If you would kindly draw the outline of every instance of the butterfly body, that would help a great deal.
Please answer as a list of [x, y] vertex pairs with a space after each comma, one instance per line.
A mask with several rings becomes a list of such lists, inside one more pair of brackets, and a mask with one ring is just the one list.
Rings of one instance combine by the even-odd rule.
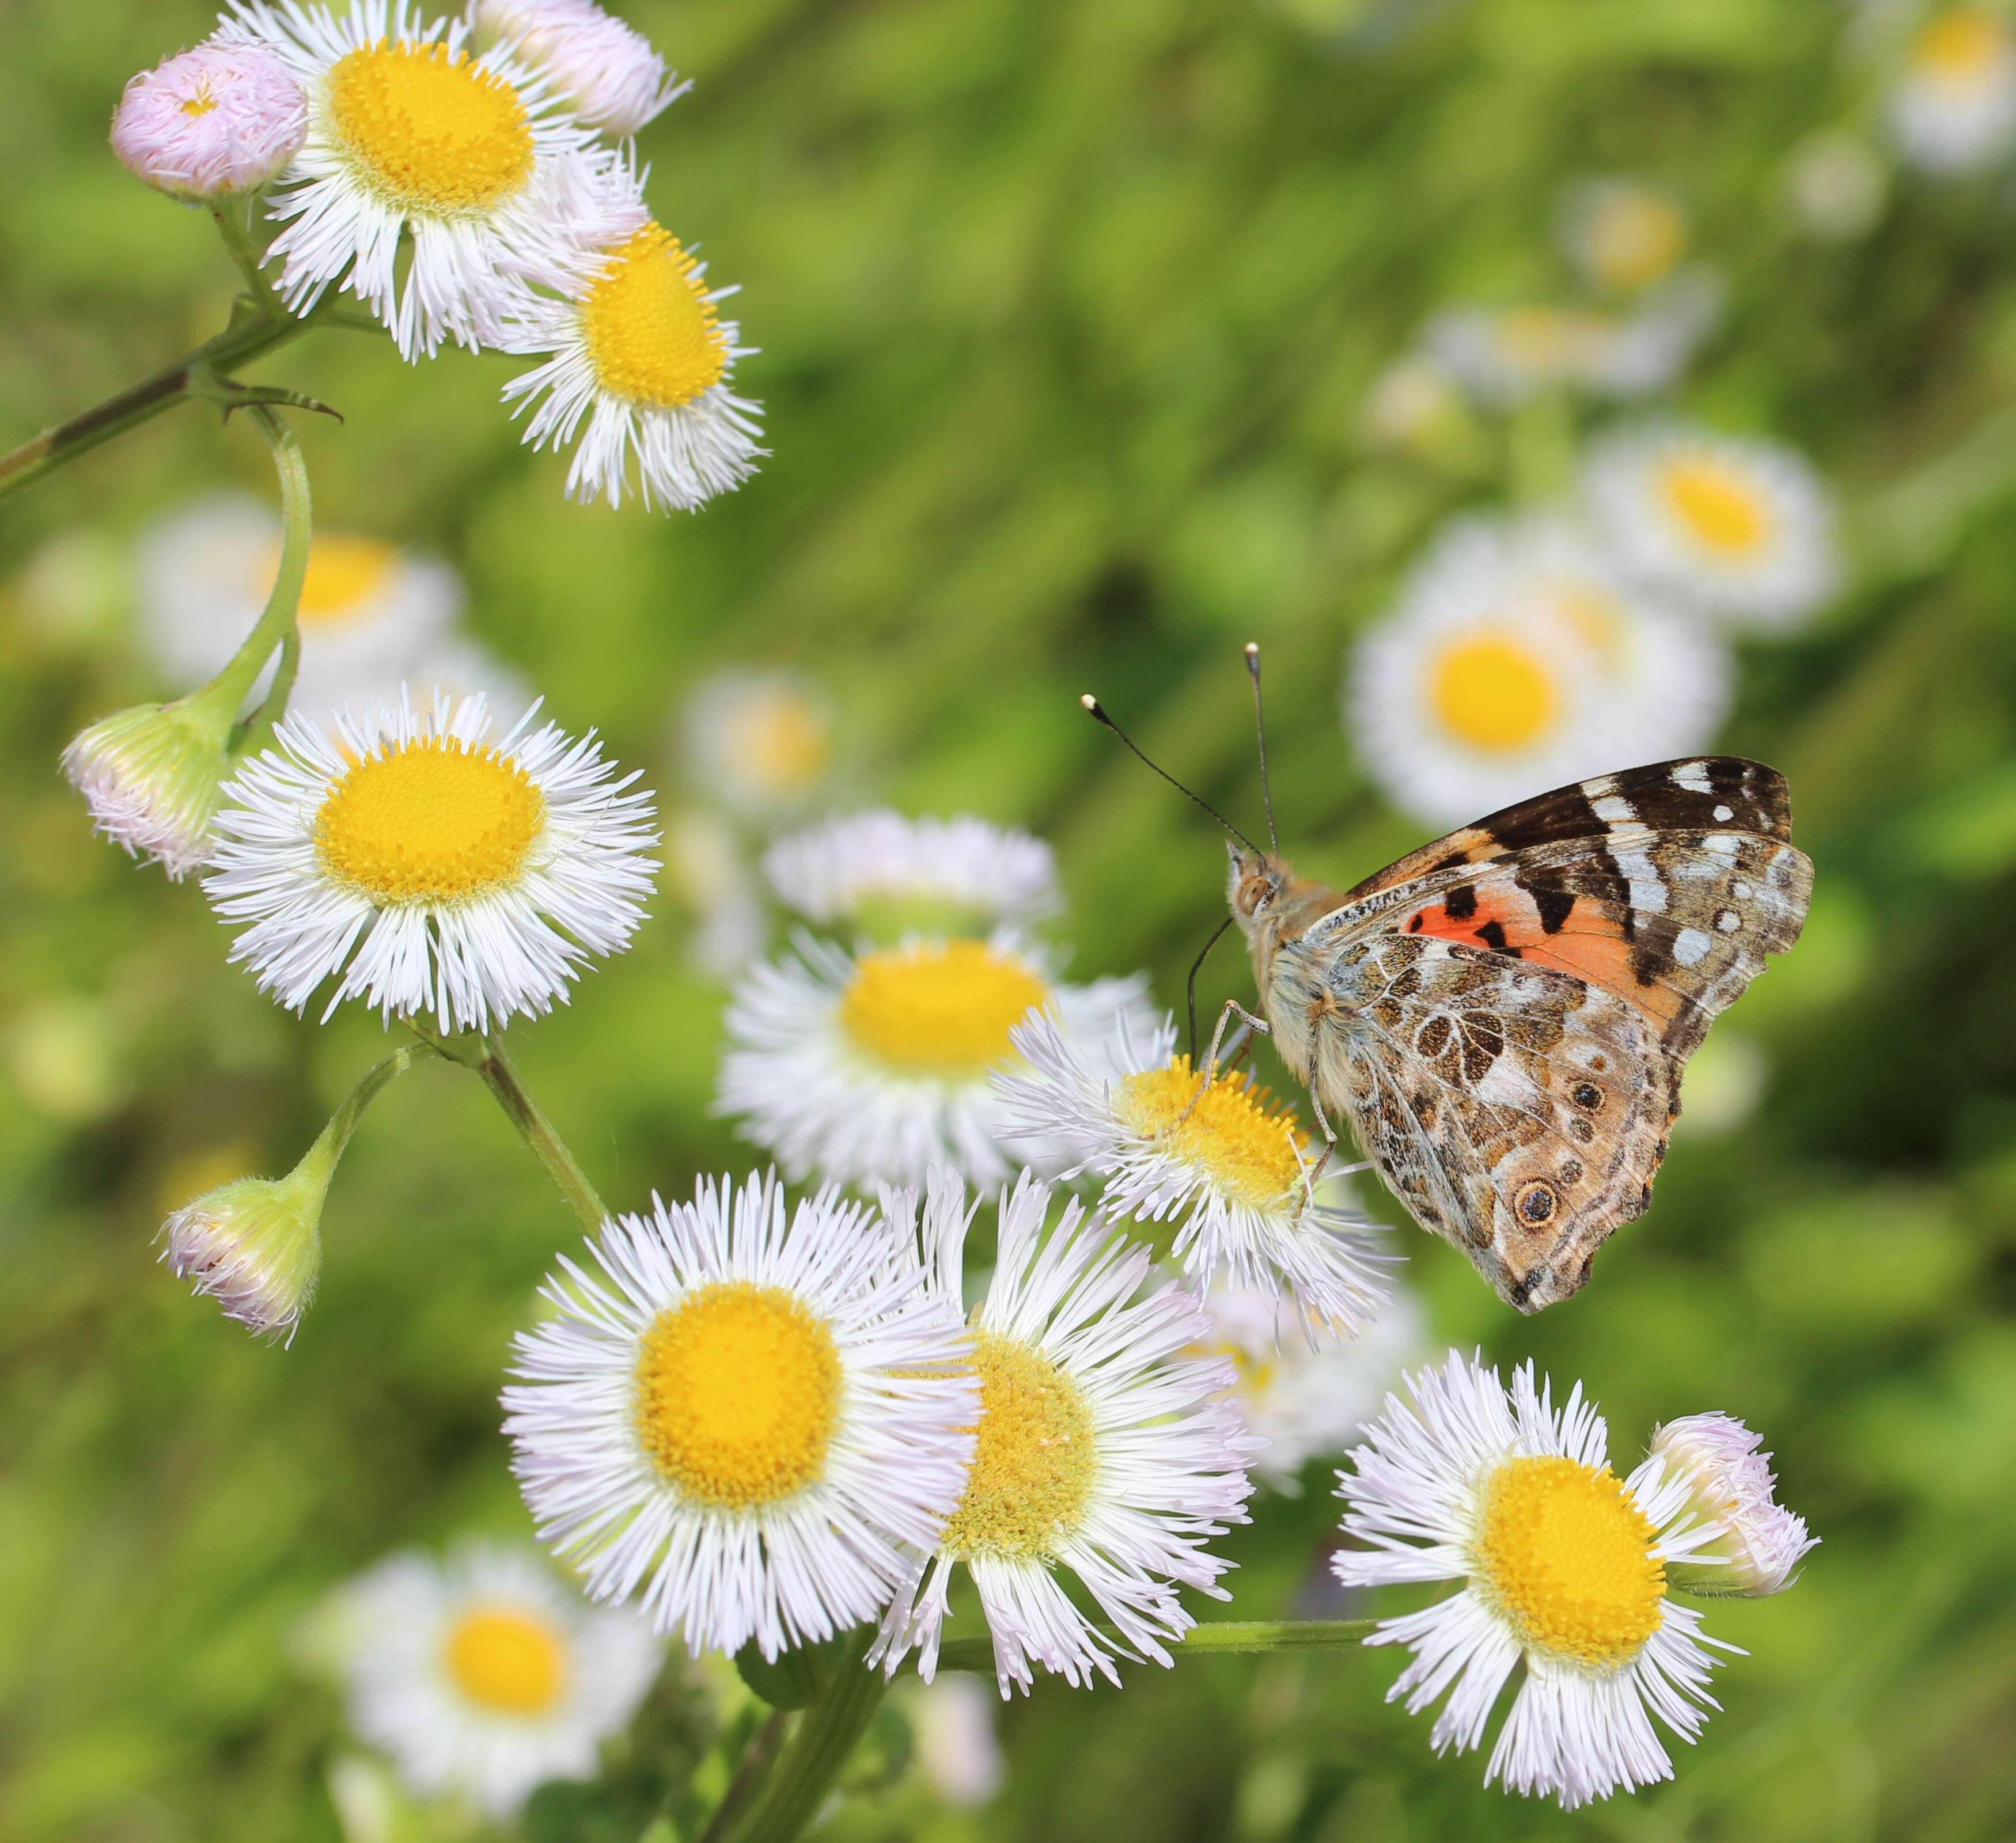
[[1282, 1058], [1330, 1119], [1341, 1118], [1417, 1222], [1463, 1250], [1509, 1303], [1530, 1313], [1578, 1290], [1604, 1239], [1646, 1208], [1678, 1103], [1683, 1064], [1716, 1015], [1801, 931], [1811, 888], [1811, 863], [1789, 843], [1789, 799], [1776, 771], [1731, 757], [1665, 763], [1592, 779], [1521, 804], [1427, 845], [1346, 892], [1299, 878], [1276, 855], [1233, 848], [1229, 899], [1250, 948], [1263, 1011]]

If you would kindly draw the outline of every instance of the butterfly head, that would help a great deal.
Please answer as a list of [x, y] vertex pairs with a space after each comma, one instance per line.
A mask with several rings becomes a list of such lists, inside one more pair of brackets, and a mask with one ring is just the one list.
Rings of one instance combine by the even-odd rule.
[[1244, 848], [1229, 839], [1226, 843], [1229, 859], [1228, 899], [1233, 914], [1250, 939], [1278, 902], [1292, 874], [1280, 859]]

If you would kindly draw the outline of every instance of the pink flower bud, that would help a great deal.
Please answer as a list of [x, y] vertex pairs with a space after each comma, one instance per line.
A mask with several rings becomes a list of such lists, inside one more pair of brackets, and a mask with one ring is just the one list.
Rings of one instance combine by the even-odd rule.
[[589, 0], [473, 0], [470, 20], [481, 39], [508, 41], [518, 59], [545, 77], [552, 90], [585, 124], [617, 136], [632, 134], [655, 117], [689, 85], [680, 84], [647, 38]]
[[169, 195], [189, 202], [207, 202], [265, 185], [293, 157], [306, 136], [306, 94], [278, 56], [259, 46], [210, 42], [178, 55], [129, 80], [113, 119], [110, 139], [117, 157], [133, 173]]

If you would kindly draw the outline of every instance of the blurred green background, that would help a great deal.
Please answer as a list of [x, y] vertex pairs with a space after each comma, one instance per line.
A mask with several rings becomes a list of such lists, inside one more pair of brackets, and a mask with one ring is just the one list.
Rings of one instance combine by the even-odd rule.
[[[1766, 1431], [1790, 1502], [1824, 1539], [1795, 1593], [1712, 1612], [1711, 1629], [1747, 1647], [1676, 1785], [1572, 1816], [1480, 1789], [1478, 1761], [1437, 1762], [1425, 1724], [1382, 1705], [1392, 1654], [1131, 1670], [1123, 1694], [1045, 1686], [1005, 1713], [1007, 1789], [977, 1814], [941, 1812], [914, 1784], [854, 1808], [832, 1832], [851, 1839], [1748, 1839], [2004, 1838], [2016, 1827], [2016, 963], [2007, 941], [2016, 884], [2016, 195], [2007, 175], [1940, 185], [1902, 173], [1866, 235], [1803, 239], [1781, 205], [1786, 157], [1816, 130], [1881, 128], [1856, 7], [1823, 0], [637, 0], [622, 8], [699, 86], [644, 135], [657, 214], [733, 281], [775, 456], [748, 488], [691, 518], [565, 506], [560, 463], [524, 452], [495, 400], [513, 362], [459, 354], [409, 369], [382, 340], [325, 333], [265, 368], [347, 415], [301, 422], [322, 517], [435, 552], [465, 573], [481, 636], [678, 802], [671, 718], [694, 682], [721, 664], [790, 665], [830, 689], [848, 796], [1026, 823], [1060, 848], [1079, 974], [1151, 967], [1164, 1003], [1222, 903], [1213, 831], [1084, 721], [1075, 694], [1095, 686], [1150, 749], [1242, 817], [1258, 806], [1239, 644], [1265, 646], [1283, 843], [1304, 869], [1355, 879], [1422, 836], [1372, 801], [1337, 718], [1342, 654], [1442, 517], [1507, 491], [1499, 435], [1441, 459], [1376, 452], [1362, 434], [1366, 389], [1438, 306], [1553, 289], [1550, 225], [1565, 183], [1619, 171], [1670, 186], [1731, 291], [1724, 326], [1676, 396], [1690, 413], [1802, 446], [1841, 495], [1850, 585], [1805, 635], [1747, 649], [1725, 745], [1784, 767], [1820, 880], [1809, 934], [1730, 1020], [1766, 1058], [1762, 1103], [1730, 1132], [1679, 1136], [1655, 1200], [1571, 1303], [1520, 1322], [1442, 1245], [1405, 1232], [1438, 1337], [1586, 1380], [1628, 1456], [1658, 1419], [1722, 1407]], [[322, 1292], [290, 1351], [258, 1345], [153, 1265], [160, 1218], [217, 1175], [288, 1164], [382, 1040], [368, 1017], [301, 1024], [257, 996], [200, 896], [93, 841], [56, 757], [83, 722], [157, 689], [132, 650], [116, 571], [51, 611], [17, 575], [59, 533], [110, 559], [160, 510], [218, 484], [272, 495], [256, 433], [185, 408], [0, 511], [0, 1834], [11, 1840], [332, 1839], [336, 1709], [289, 1664], [289, 1633], [326, 1587], [400, 1543], [525, 1529], [494, 1406], [506, 1343], [570, 1222], [477, 1084], [441, 1066], [408, 1077], [369, 1118], [333, 1193]], [[185, 0], [0, 0], [0, 445], [98, 399], [221, 325], [235, 280], [208, 226], [128, 178], [103, 138], [123, 79], [208, 28]], [[587, 977], [571, 1009], [512, 1036], [528, 1081], [617, 1204], [751, 1158], [708, 1114], [722, 992], [690, 964], [669, 898], [630, 954]], [[1233, 1539], [1236, 1617], [1294, 1607], [1334, 1511], [1316, 1474]], [[1208, 990], [1248, 995], [1230, 953]]]

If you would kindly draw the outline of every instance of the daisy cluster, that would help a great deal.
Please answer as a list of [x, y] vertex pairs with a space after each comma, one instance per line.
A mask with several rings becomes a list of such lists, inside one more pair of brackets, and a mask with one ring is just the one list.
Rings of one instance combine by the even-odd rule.
[[257, 200], [279, 229], [258, 257], [286, 311], [306, 315], [332, 290], [350, 293], [387, 328], [405, 358], [432, 356], [445, 341], [540, 359], [502, 390], [535, 447], [575, 445], [567, 486], [571, 497], [692, 509], [748, 477], [761, 454], [758, 406], [734, 394], [734, 366], [748, 351], [693, 252], [652, 217], [632, 136], [686, 91], [644, 37], [589, 0], [475, 0], [454, 17], [429, 17], [411, 0], [232, 0], [211, 38], [131, 81], [113, 119], [112, 144], [128, 167], [172, 196], [217, 207]]
[[[1708, 746], [1728, 711], [1733, 689], [1733, 635], [1786, 633], [1809, 617], [1831, 593], [1839, 575], [1831, 496], [1808, 461], [1791, 448], [1759, 436], [1728, 434], [1659, 412], [1598, 430], [1579, 455], [1568, 449], [1519, 510], [1453, 519], [1405, 574], [1391, 610], [1363, 633], [1352, 654], [1345, 693], [1345, 718], [1363, 759], [1395, 805], [1432, 826], [1453, 826], [1540, 792], [1632, 762], [1682, 756]], [[1688, 220], [1673, 196], [1642, 183], [1612, 178], [1572, 188], [1559, 217], [1563, 246], [1589, 290], [1641, 303], [1636, 333], [1604, 332], [1588, 309], [1463, 310], [1431, 322], [1420, 346], [1376, 383], [1366, 412], [1375, 438], [1426, 455], [1475, 410], [1514, 412], [1546, 393], [1641, 396], [1674, 383], [1712, 320], [1712, 281], [1703, 271], [1678, 269], [1688, 247]], [[1651, 329], [1680, 313], [1693, 329], [1687, 337], [1653, 341]], [[1659, 344], [1658, 363], [1629, 360], [1640, 340]]]

